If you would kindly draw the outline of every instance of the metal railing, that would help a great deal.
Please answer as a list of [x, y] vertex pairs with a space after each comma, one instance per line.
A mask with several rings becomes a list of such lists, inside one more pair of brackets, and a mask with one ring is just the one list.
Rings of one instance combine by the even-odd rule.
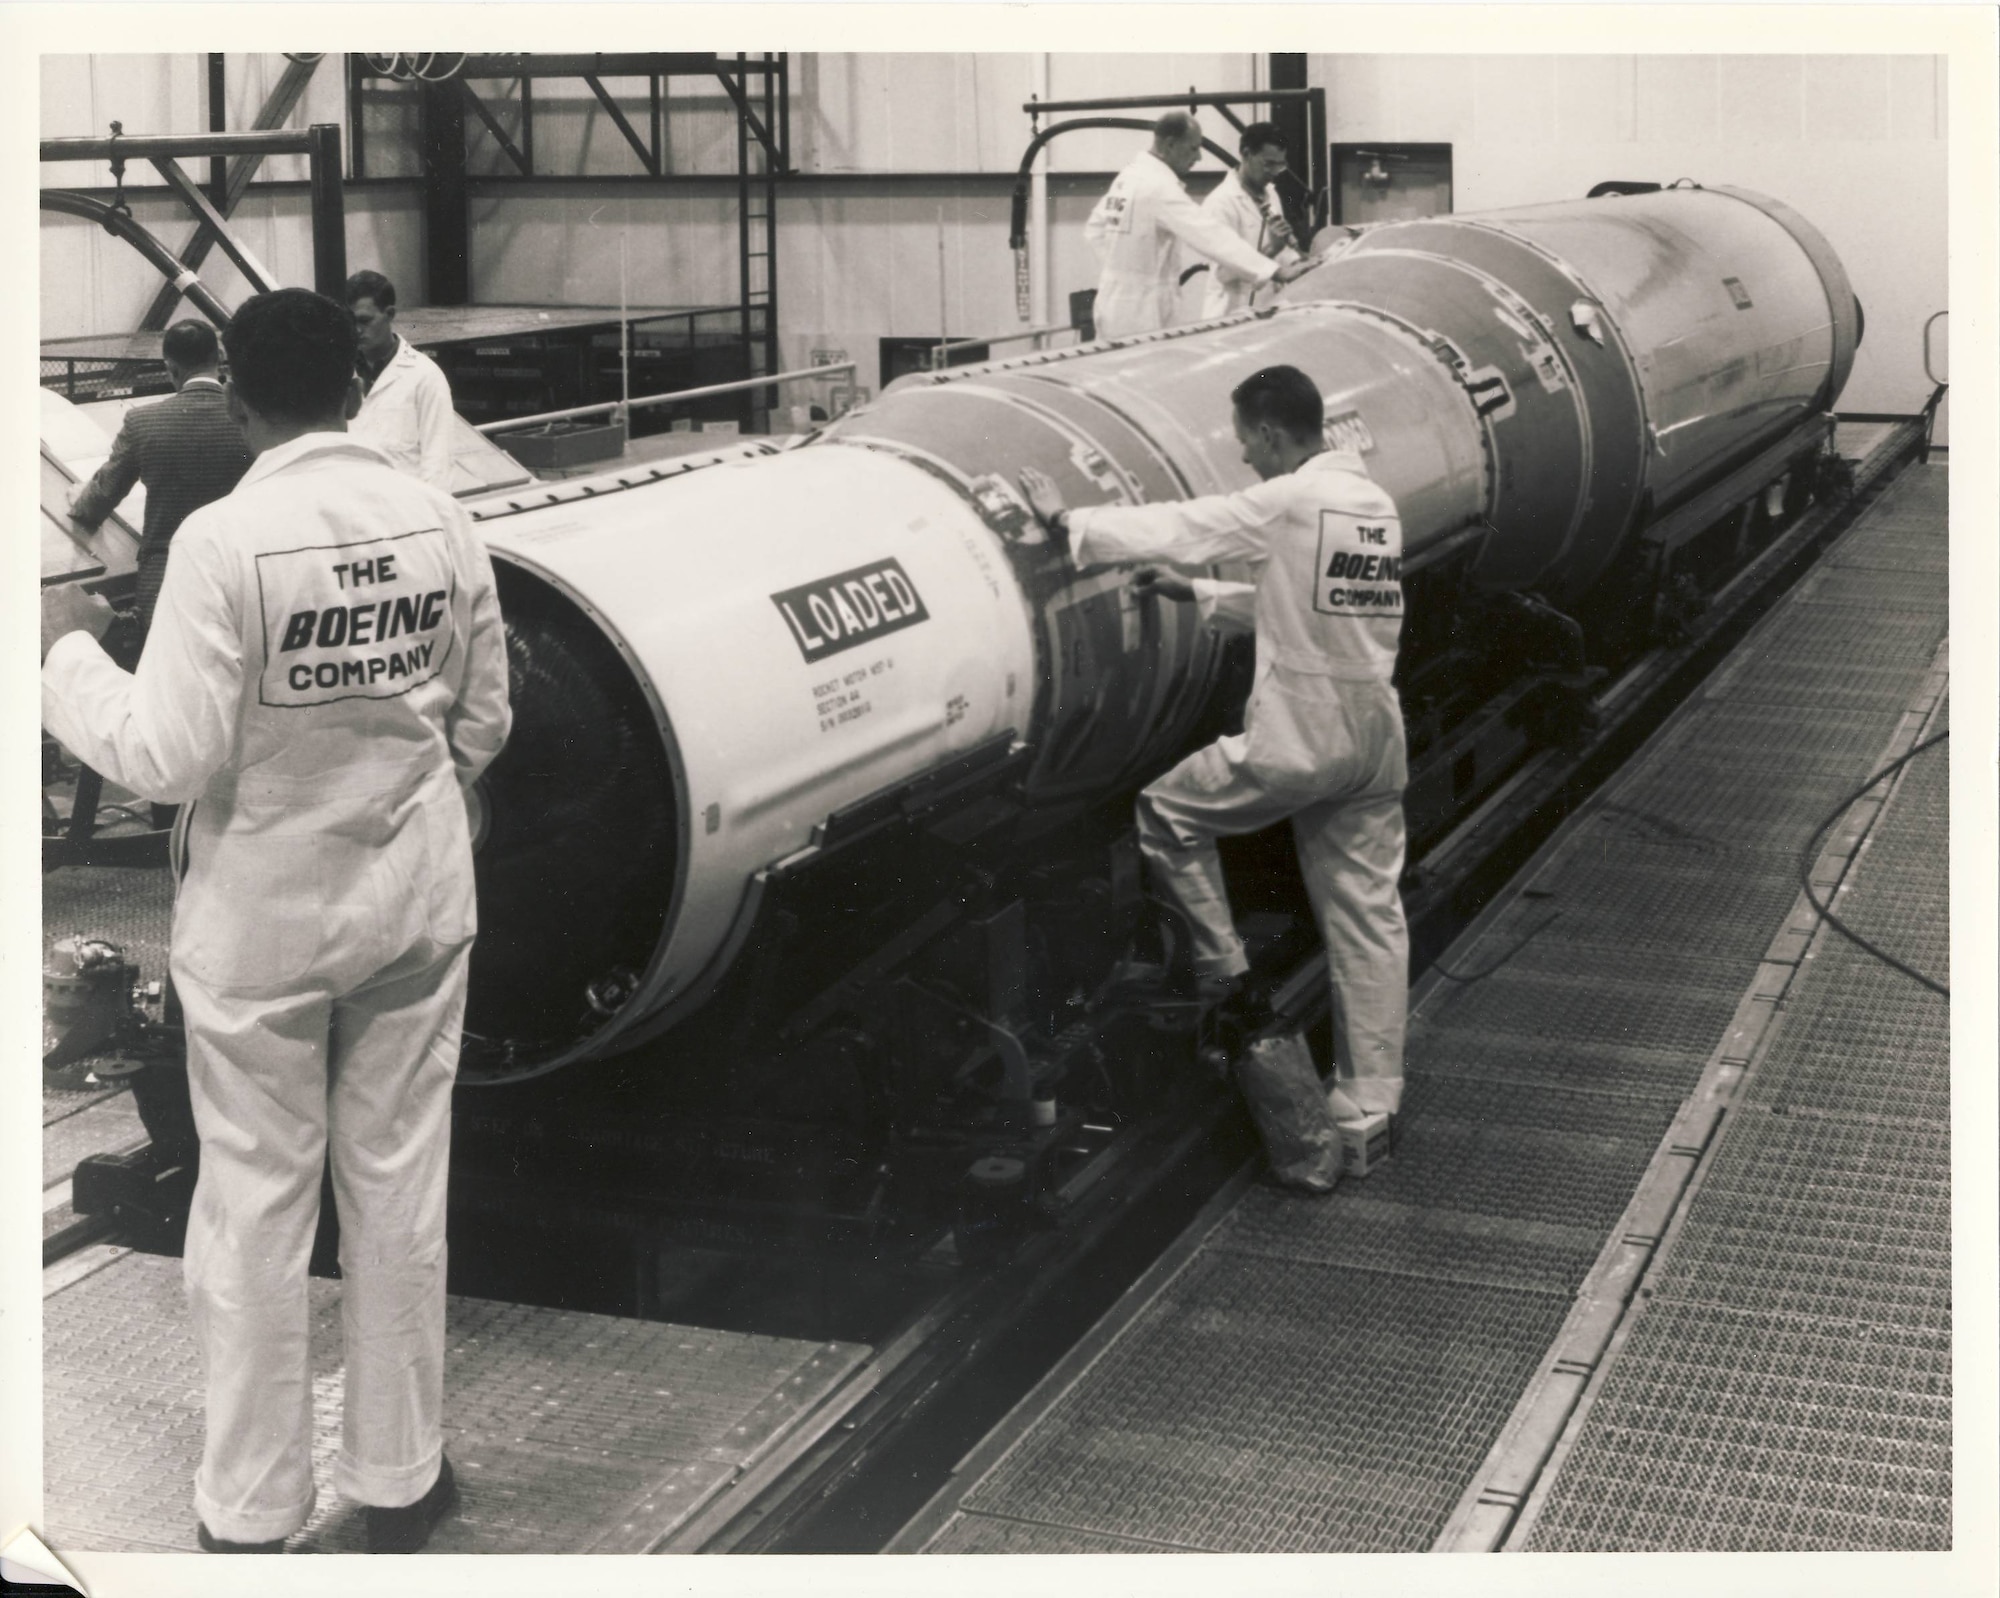
[[931, 365], [933, 369], [943, 369], [948, 363], [948, 357], [951, 352], [967, 348], [986, 347], [1032, 339], [1037, 349], [1046, 348], [1045, 340], [1058, 334], [1080, 332], [1072, 323], [1060, 323], [1009, 331], [985, 337], [964, 338], [942, 341], [932, 346]]
[[849, 361], [616, 401], [608, 401], [480, 424], [475, 429], [482, 434], [492, 435], [563, 420], [611, 414], [775, 386], [789, 382], [824, 378], [839, 373], [856, 371], [858, 362]]

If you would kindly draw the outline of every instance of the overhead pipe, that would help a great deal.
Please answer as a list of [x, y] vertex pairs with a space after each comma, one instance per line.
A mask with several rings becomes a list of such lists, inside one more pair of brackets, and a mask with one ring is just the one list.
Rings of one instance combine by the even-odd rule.
[[231, 314], [197, 275], [150, 231], [124, 211], [89, 196], [61, 190], [43, 190], [40, 197], [40, 209], [79, 217], [97, 223], [135, 248], [218, 329], [228, 326]]

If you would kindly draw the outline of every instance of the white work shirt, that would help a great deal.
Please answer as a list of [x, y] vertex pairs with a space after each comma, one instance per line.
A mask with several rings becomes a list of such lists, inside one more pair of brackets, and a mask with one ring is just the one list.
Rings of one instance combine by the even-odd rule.
[[[1299, 260], [1298, 252], [1289, 246], [1277, 251], [1268, 249], [1274, 226], [1284, 220], [1273, 186], [1267, 183], [1261, 197], [1251, 195], [1241, 182], [1240, 171], [1230, 170], [1202, 203], [1201, 209], [1216, 218], [1257, 251], [1280, 265]], [[1205, 321], [1247, 308], [1258, 283], [1219, 261], [1209, 271], [1201, 315]]]
[[1230, 494], [1140, 506], [1096, 506], [1073, 510], [1069, 517], [1072, 553], [1079, 566], [1156, 560], [1194, 568], [1232, 559], [1260, 562], [1252, 606], [1246, 606], [1244, 585], [1203, 583], [1196, 590], [1212, 620], [1242, 622], [1247, 607], [1255, 621], [1258, 683], [1272, 673], [1350, 680], [1387, 681], [1395, 666], [1402, 616], [1402, 530], [1394, 502], [1368, 475], [1358, 454], [1328, 450], [1309, 458], [1297, 471]]
[[1093, 318], [1099, 338], [1114, 338], [1172, 326], [1179, 293], [1179, 243], [1219, 265], [1230, 267], [1253, 286], [1270, 281], [1278, 267], [1190, 198], [1180, 179], [1166, 163], [1148, 149], [1123, 170], [1090, 214], [1085, 233], [1102, 266]]
[[136, 673], [122, 672], [86, 632], [58, 639], [43, 668], [43, 726], [108, 779], [154, 801], [194, 801], [182, 817], [187, 865], [175, 911], [175, 955], [218, 983], [272, 970], [277, 948], [331, 949], [342, 909], [358, 899], [352, 885], [392, 869], [407, 879], [403, 897], [441, 943], [471, 937], [475, 919], [464, 791], [501, 749], [510, 727], [505, 637], [489, 558], [463, 510], [449, 497], [392, 469], [381, 453], [341, 433], [309, 433], [261, 453], [232, 494], [192, 513], [179, 529], [149, 636]]
[[398, 334], [396, 351], [365, 394], [359, 414], [349, 423], [350, 435], [379, 449], [395, 467], [450, 493], [452, 488], [452, 441], [455, 417], [448, 380], [432, 359], [412, 346]]

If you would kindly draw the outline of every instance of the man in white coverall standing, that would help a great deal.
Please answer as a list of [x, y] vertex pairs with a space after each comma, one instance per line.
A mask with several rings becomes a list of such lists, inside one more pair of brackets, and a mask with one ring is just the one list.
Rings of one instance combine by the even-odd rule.
[[1177, 242], [1248, 280], [1251, 290], [1271, 281], [1286, 282], [1305, 271], [1307, 262], [1283, 266], [1264, 256], [1213, 215], [1205, 213], [1186, 192], [1182, 181], [1201, 155], [1202, 134], [1196, 117], [1176, 110], [1158, 119], [1152, 146], [1120, 172], [1087, 221], [1085, 235], [1102, 264], [1093, 317], [1098, 338], [1116, 338], [1172, 326], [1179, 289]]
[[1020, 477], [1032, 511], [1079, 565], [1155, 560], [1196, 567], [1234, 558], [1262, 563], [1255, 585], [1140, 577], [1166, 597], [1193, 600], [1211, 622], [1242, 624], [1254, 618], [1257, 666], [1241, 735], [1226, 736], [1192, 754], [1143, 791], [1137, 806], [1138, 839], [1157, 891], [1184, 912], [1194, 928], [1195, 972], [1211, 995], [1226, 993], [1249, 968], [1234, 924], [1215, 840], [1291, 819], [1305, 882], [1325, 941], [1334, 990], [1337, 1081], [1328, 1098], [1339, 1120], [1400, 1110], [1409, 946], [1398, 886], [1404, 857], [1405, 736], [1393, 674], [1402, 618], [1400, 521], [1392, 500], [1367, 475], [1359, 455], [1325, 447], [1321, 396], [1310, 378], [1292, 366], [1274, 366], [1254, 373], [1233, 392], [1235, 432], [1262, 483], [1235, 493], [1161, 504], [1067, 509], [1051, 478], [1029, 467]]
[[[1287, 167], [1287, 153], [1282, 134], [1273, 122], [1255, 122], [1245, 128], [1239, 138], [1240, 165], [1225, 174], [1202, 203], [1202, 210], [1223, 222], [1234, 234], [1283, 268], [1301, 259], [1277, 198], [1272, 180]], [[1247, 308], [1257, 283], [1218, 261], [1210, 269], [1201, 315], [1205, 321]]]
[[476, 913], [465, 792], [502, 747], [510, 726], [504, 634], [489, 559], [461, 508], [346, 433], [357, 404], [355, 327], [343, 306], [299, 288], [250, 297], [225, 332], [232, 410], [256, 459], [232, 495], [193, 512], [180, 527], [144, 654], [132, 675], [113, 666], [95, 640], [100, 604], [69, 588], [44, 601], [43, 725], [93, 768], [154, 801], [180, 801], [171, 969], [186, 1015], [189, 1084], [202, 1151], [183, 1268], [207, 1372], [206, 1445], [194, 1488], [201, 1546], [212, 1552], [278, 1552], [314, 1508], [307, 1268], [328, 1152], [340, 1219], [345, 1385], [338, 1490], [365, 1505], [370, 1551], [415, 1552], [457, 1496], [441, 1441], [448, 1121]]
[[379, 272], [361, 271], [348, 278], [344, 292], [360, 338], [359, 363], [364, 399], [350, 431], [388, 456], [393, 465], [449, 493], [452, 485], [452, 439], [455, 415], [448, 380], [433, 360], [412, 346], [395, 330], [396, 296], [393, 284]]

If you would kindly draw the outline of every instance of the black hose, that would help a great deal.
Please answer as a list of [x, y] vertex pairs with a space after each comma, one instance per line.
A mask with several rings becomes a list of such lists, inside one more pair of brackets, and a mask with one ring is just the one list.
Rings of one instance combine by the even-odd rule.
[[1947, 987], [1890, 955], [1849, 928], [1815, 895], [1810, 879], [1821, 839], [1850, 808], [1872, 789], [1899, 771], [1917, 756], [1946, 741], [1950, 735], [1948, 731], [1917, 745], [1877, 773], [1843, 800], [1817, 827], [1801, 855], [1800, 881], [1808, 900], [1833, 929], [1872, 957], [1949, 1001], [1950, 995]]
[[[1090, 117], [1053, 124], [1037, 133], [1031, 140], [1022, 158], [1012, 202], [1009, 245], [1014, 250], [1026, 249], [1027, 242], [1027, 214], [1032, 166], [1045, 144], [1060, 134], [1089, 129], [1123, 129], [1152, 132], [1155, 122], [1123, 117]], [[1238, 164], [1237, 159], [1211, 140], [1204, 138], [1201, 144], [1232, 169]]]

